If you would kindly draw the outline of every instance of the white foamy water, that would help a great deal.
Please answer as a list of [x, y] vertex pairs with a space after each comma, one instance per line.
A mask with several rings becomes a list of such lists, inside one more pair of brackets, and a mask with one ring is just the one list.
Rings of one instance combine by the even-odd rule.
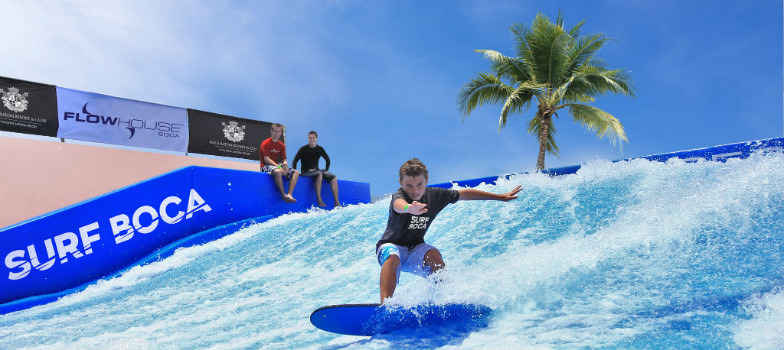
[[752, 298], [748, 301], [746, 306], [752, 318], [741, 322], [736, 326], [734, 339], [737, 344], [745, 348], [759, 350], [766, 349], [779, 349], [784, 348], [784, 289], [778, 287], [775, 291]]
[[335, 210], [289, 215], [245, 228], [229, 236], [201, 246], [178, 250], [172, 257], [132, 270], [53, 303], [0, 316], [0, 349], [375, 349], [420, 348], [467, 349], [667, 349], [781, 349], [784, 343], [784, 155], [773, 153], [725, 163], [705, 162], [690, 164], [675, 160], [664, 164], [639, 160], [618, 163], [596, 162], [585, 165], [577, 174], [558, 177], [530, 174], [515, 175], [495, 185], [480, 185], [480, 189], [501, 193], [521, 184], [525, 191], [513, 202], [468, 201], [449, 206], [437, 217], [425, 239], [440, 248], [448, 266], [444, 282], [435, 287], [427, 280], [403, 274], [394, 302], [405, 305], [429, 302], [469, 301], [486, 304], [495, 310], [486, 327], [463, 332], [449, 330], [393, 333], [372, 338], [334, 335], [314, 328], [307, 319], [314, 309], [329, 304], [377, 302], [379, 269], [373, 247], [386, 226], [389, 199]]

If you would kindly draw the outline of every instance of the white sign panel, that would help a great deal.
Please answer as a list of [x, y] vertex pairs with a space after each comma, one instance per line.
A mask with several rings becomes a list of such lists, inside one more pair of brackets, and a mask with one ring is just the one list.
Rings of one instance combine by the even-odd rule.
[[81, 91], [57, 87], [57, 101], [59, 124], [58, 137], [88, 141], [173, 151], [186, 152], [188, 143], [187, 116], [186, 109], [148, 103]]

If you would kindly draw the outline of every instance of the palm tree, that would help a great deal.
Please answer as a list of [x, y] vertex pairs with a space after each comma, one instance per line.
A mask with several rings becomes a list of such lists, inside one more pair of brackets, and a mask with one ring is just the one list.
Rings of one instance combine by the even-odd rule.
[[608, 40], [601, 34], [581, 36], [580, 31], [584, 20], [567, 31], [563, 26], [563, 16], [559, 13], [556, 23], [552, 23], [549, 18], [539, 12], [529, 29], [521, 23], [510, 27], [516, 41], [516, 57], [509, 57], [493, 50], [476, 50], [490, 60], [492, 73], [481, 73], [461, 88], [456, 102], [465, 119], [477, 107], [486, 104], [503, 104], [499, 120], [499, 132], [506, 124], [509, 114], [526, 112], [535, 98], [538, 104], [537, 112], [528, 123], [528, 132], [539, 138], [539, 149], [536, 170], [544, 169], [545, 151], [558, 156], [559, 149], [554, 140], [555, 132], [553, 120], [561, 109], [567, 108], [574, 120], [596, 133], [599, 138], [608, 137], [614, 145], [619, 140], [628, 142], [623, 126], [618, 119], [603, 110], [586, 104], [594, 101], [596, 96], [612, 93], [634, 96], [630, 79], [623, 69], [606, 69], [603, 61], [595, 56]]

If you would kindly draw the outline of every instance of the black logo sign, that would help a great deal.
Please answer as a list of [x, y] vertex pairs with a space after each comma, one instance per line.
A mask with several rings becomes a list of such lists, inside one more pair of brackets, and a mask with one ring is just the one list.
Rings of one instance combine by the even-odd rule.
[[271, 123], [234, 117], [196, 110], [188, 109], [189, 139], [188, 152], [246, 159], [259, 161], [259, 148], [262, 141], [270, 136]]
[[0, 77], [0, 130], [56, 137], [58, 128], [56, 88], [52, 86], [4, 77]]

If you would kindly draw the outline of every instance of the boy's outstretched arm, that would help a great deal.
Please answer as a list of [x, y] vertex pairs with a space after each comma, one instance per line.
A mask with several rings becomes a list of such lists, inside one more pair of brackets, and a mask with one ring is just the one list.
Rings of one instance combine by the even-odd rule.
[[464, 189], [459, 190], [459, 200], [494, 200], [507, 201], [512, 200], [517, 198], [517, 194], [522, 190], [522, 186], [518, 185], [512, 190], [506, 193], [500, 194], [493, 193], [474, 189], [470, 188]]
[[428, 212], [427, 205], [419, 202], [415, 201], [409, 204], [405, 200], [401, 198], [397, 198], [393, 203], [393, 209], [398, 213], [408, 213], [416, 215], [420, 215], [424, 213]]

